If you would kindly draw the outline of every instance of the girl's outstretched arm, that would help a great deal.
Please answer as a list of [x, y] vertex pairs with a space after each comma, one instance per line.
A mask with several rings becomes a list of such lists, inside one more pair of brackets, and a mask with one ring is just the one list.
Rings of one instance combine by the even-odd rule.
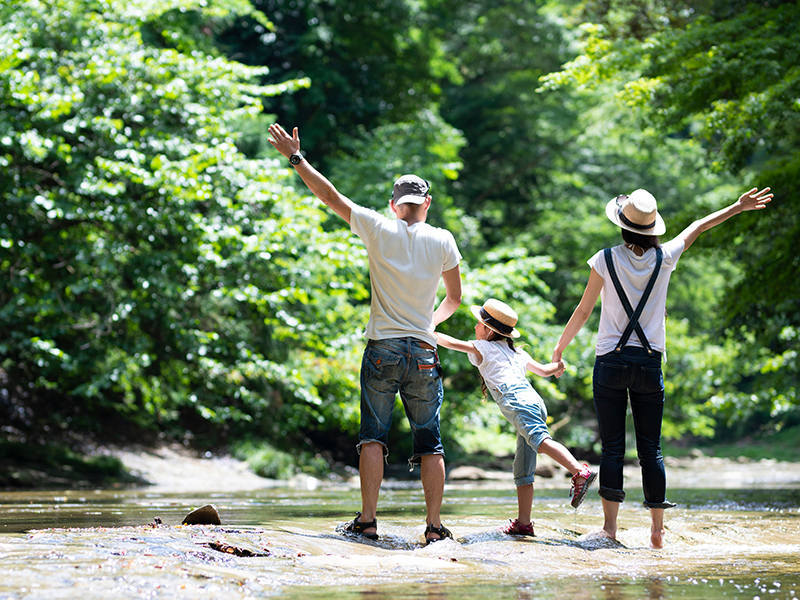
[[526, 365], [527, 370], [542, 377], [547, 377], [555, 375], [557, 377], [563, 373], [565, 369], [565, 365], [562, 359], [560, 360], [546, 364], [542, 364], [532, 359]]
[[476, 355], [478, 358], [478, 363], [482, 363], [483, 357], [471, 341], [463, 341], [435, 331], [438, 345], [450, 349]]

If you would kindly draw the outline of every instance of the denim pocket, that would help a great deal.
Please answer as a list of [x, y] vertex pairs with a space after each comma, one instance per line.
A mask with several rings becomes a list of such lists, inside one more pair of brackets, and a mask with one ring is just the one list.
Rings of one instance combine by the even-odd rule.
[[629, 367], [625, 365], [601, 362], [598, 366], [597, 382], [611, 388], [619, 389], [627, 387]]
[[416, 357], [417, 370], [421, 373], [428, 373], [432, 376], [442, 376], [441, 368], [438, 360], [435, 354], [431, 354], [430, 356], [422, 356]]
[[658, 368], [640, 367], [641, 387], [641, 392], [658, 392], [664, 389], [662, 369]]
[[396, 366], [400, 362], [401, 358], [398, 354], [384, 350], [378, 347], [368, 346], [365, 353], [365, 362], [373, 372], [380, 372], [387, 368]]

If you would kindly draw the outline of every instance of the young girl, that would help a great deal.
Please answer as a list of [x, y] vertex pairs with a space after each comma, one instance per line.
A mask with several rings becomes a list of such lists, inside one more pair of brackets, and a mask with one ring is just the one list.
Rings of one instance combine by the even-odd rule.
[[531, 516], [533, 496], [533, 486], [537, 451], [552, 458], [572, 474], [571, 505], [576, 508], [582, 503], [590, 486], [598, 475], [585, 464], [581, 465], [565, 447], [551, 438], [546, 423], [547, 414], [544, 402], [526, 378], [526, 370], [541, 376], [561, 375], [565, 369], [563, 361], [543, 365], [533, 360], [527, 352], [515, 348], [512, 339], [521, 335], [515, 328], [518, 318], [514, 310], [504, 303], [491, 298], [481, 306], [472, 306], [471, 310], [478, 321], [475, 327], [476, 341], [463, 341], [437, 332], [438, 344], [446, 348], [468, 353], [470, 362], [478, 368], [483, 380], [484, 392], [489, 391], [507, 420], [514, 425], [517, 432], [517, 445], [513, 468], [518, 501], [518, 517], [499, 531], [511, 535], [535, 536]]

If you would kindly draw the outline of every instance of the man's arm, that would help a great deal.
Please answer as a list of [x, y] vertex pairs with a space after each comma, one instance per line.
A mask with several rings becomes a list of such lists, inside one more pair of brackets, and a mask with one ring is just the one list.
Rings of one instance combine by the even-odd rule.
[[462, 292], [460, 270], [459, 265], [442, 273], [442, 278], [444, 283], [446, 295], [434, 313], [433, 318], [433, 325], [437, 326], [451, 316], [461, 304]]
[[[296, 171], [312, 193], [350, 225], [351, 210], [357, 205], [348, 198], [340, 193], [329, 180], [310, 165], [304, 157], [295, 167]], [[278, 124], [269, 125], [269, 133], [273, 136], [267, 140], [284, 156], [288, 158], [294, 154], [300, 154], [300, 144], [298, 127], [294, 128], [291, 136]]]

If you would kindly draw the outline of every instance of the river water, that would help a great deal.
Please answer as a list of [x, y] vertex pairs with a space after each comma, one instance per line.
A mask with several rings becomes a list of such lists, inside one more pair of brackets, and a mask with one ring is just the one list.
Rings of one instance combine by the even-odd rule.
[[[601, 505], [594, 489], [579, 511], [568, 506], [568, 480], [538, 481], [534, 509], [536, 538], [510, 538], [495, 531], [516, 514], [516, 501], [510, 481], [448, 483], [442, 520], [457, 538], [423, 546], [424, 504], [421, 489], [417, 481], [388, 481], [383, 488], [379, 509], [379, 541], [356, 541], [335, 533], [337, 523], [351, 519], [359, 504], [359, 491], [353, 484], [321, 484], [310, 478], [303, 487], [275, 486], [251, 490], [189, 493], [151, 489], [104, 491], [49, 491], [0, 493], [0, 599], [67, 599], [71, 600], [165, 598], [208, 599], [284, 598], [337, 600], [382, 598], [442, 600], [563, 598], [617, 600], [696, 599], [787, 600], [800, 597], [800, 476], [794, 473], [784, 478], [759, 476], [786, 472], [779, 466], [768, 464], [751, 467], [748, 475], [715, 468], [683, 480], [679, 474], [671, 480], [669, 497], [680, 506], [666, 512], [666, 548], [649, 550], [649, 514], [641, 505], [634, 474], [630, 477], [629, 500], [621, 508], [619, 545], [593, 535], [602, 524]], [[218, 507], [222, 526], [181, 526], [182, 519], [190, 510], [209, 503]], [[224, 550], [249, 551], [254, 556], [238, 556]]]

